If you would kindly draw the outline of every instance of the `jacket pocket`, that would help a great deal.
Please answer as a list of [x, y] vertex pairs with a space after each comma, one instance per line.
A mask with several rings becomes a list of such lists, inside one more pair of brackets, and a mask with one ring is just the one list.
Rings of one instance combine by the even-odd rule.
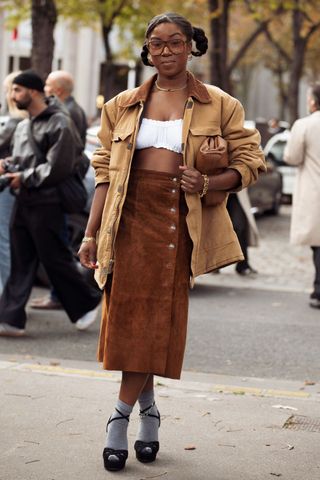
[[212, 136], [221, 135], [221, 127], [217, 124], [211, 124], [203, 126], [194, 126], [190, 127], [190, 133], [188, 137], [188, 141], [192, 145], [192, 149], [195, 159], [199, 151], [200, 147], [204, 141], [207, 137]]
[[109, 169], [110, 173], [114, 171], [118, 171], [124, 168], [128, 160], [130, 154], [133, 148], [133, 129], [129, 129], [125, 130], [115, 129], [112, 135], [112, 141], [111, 148]]
[[133, 131], [133, 129], [122, 130], [118, 129], [120, 130], [115, 129], [112, 135], [112, 142], [115, 143], [119, 143], [126, 140], [127, 139], [132, 135]]
[[202, 126], [198, 126], [190, 127], [190, 131], [191, 135], [196, 137], [201, 136], [207, 137], [208, 136], [212, 136], [221, 135], [221, 129], [219, 125], [217, 124], [211, 124], [213, 125]]

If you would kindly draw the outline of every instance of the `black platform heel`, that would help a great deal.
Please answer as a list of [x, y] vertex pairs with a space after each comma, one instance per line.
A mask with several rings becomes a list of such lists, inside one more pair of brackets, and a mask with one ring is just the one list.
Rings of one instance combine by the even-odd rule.
[[[159, 450], [159, 441], [146, 442], [138, 440], [134, 443], [134, 448], [136, 452], [136, 456], [137, 460], [143, 463], [149, 463], [155, 461], [157, 454]], [[147, 416], [153, 417], [158, 419], [159, 423], [159, 428], [161, 422], [160, 418], [160, 414], [157, 409], [157, 415], [151, 414], [147, 412], [155, 405], [154, 401], [153, 404], [149, 406], [145, 409], [139, 412], [140, 417]]]
[[[106, 447], [103, 451], [104, 468], [109, 471], [117, 471], [122, 470], [125, 466], [126, 461], [128, 457], [128, 450], [114, 449]], [[110, 417], [107, 423], [106, 430], [108, 432], [108, 427], [110, 423], [116, 420], [121, 419], [126, 419], [129, 423], [129, 415], [123, 415], [121, 411], [120, 412], [117, 408], [115, 409], [120, 416], [113, 418]]]

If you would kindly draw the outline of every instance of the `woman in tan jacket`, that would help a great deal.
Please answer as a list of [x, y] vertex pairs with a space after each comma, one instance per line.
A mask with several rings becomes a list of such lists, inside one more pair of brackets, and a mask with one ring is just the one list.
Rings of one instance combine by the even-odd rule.
[[[103, 454], [105, 469], [118, 471], [124, 467], [128, 455], [127, 428], [131, 411], [137, 399], [140, 407], [140, 426], [134, 447], [138, 461], [149, 462], [155, 460], [159, 448], [158, 435], [160, 416], [154, 401], [153, 375], [180, 378], [186, 338], [188, 307], [188, 289], [195, 276], [244, 259], [226, 210], [226, 200], [215, 206], [205, 206], [202, 201], [208, 191], [237, 191], [257, 179], [259, 169], [265, 169], [258, 132], [243, 128], [243, 110], [239, 102], [219, 89], [199, 82], [186, 68], [188, 59], [206, 53], [207, 39], [202, 29], [193, 27], [183, 16], [172, 13], [155, 16], [149, 23], [141, 56], [144, 64], [154, 67], [158, 72], [139, 88], [123, 92], [104, 105], [99, 136], [102, 147], [96, 151], [92, 161], [96, 174], [96, 189], [87, 228], [79, 253], [82, 265], [96, 269], [96, 280], [105, 293], [98, 356], [106, 369], [123, 371], [118, 403], [108, 422], [106, 444]], [[201, 144], [207, 136], [221, 135], [228, 141], [230, 166], [218, 176], [206, 176], [196, 169], [195, 160]]]

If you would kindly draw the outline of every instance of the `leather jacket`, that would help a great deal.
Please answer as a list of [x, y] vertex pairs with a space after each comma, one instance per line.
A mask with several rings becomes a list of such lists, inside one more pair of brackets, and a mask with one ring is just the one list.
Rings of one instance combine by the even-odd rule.
[[[12, 160], [22, 172], [21, 179], [22, 185], [17, 195], [17, 199], [28, 205], [60, 203], [56, 186], [68, 177], [75, 169], [82, 147], [79, 143], [78, 136], [74, 136], [74, 128], [70, 117], [56, 102], [49, 99], [49, 106], [35, 118], [26, 119], [19, 123], [14, 134]], [[31, 127], [32, 136], [42, 155], [37, 155], [30, 142], [28, 132]]]
[[19, 117], [9, 117], [6, 121], [0, 125], [0, 159], [4, 159], [10, 155], [12, 148], [12, 143], [13, 135], [18, 123], [23, 119]]

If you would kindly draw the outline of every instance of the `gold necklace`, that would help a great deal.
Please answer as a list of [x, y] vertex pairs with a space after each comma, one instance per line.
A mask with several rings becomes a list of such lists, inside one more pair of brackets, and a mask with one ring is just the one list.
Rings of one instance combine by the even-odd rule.
[[172, 92], [182, 90], [186, 88], [187, 86], [187, 82], [184, 86], [176, 88], [163, 88], [158, 85], [157, 80], [155, 82], [155, 86], [159, 91]]

